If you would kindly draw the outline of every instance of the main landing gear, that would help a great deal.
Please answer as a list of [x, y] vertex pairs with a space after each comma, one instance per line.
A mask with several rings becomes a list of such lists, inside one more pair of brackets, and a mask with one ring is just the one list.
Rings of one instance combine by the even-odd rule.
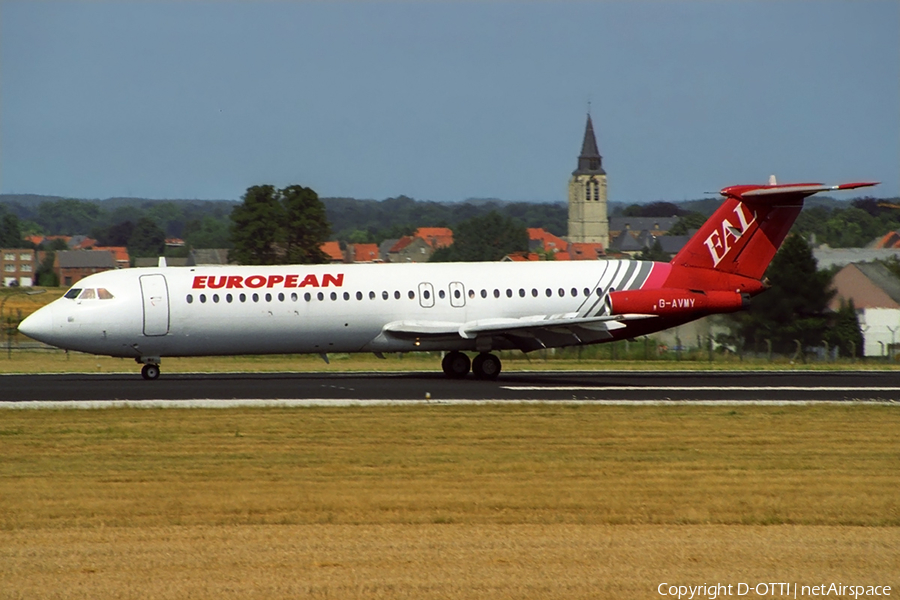
[[155, 380], [159, 378], [160, 374], [159, 357], [141, 357], [134, 359], [140, 364], [144, 364], [140, 372], [144, 380]]
[[502, 366], [499, 358], [495, 355], [487, 353], [480, 353], [471, 363], [468, 356], [458, 351], [453, 351], [446, 354], [442, 361], [442, 368], [444, 372], [448, 377], [456, 379], [462, 378], [466, 376], [471, 368], [477, 379], [492, 380], [497, 378], [501, 371]]

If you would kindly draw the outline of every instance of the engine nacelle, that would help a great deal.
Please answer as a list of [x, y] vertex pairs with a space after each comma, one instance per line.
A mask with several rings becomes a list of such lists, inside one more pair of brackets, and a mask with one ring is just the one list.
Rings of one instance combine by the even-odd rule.
[[605, 299], [610, 315], [627, 314], [652, 314], [664, 316], [681, 315], [693, 313], [721, 313], [737, 311], [749, 307], [749, 295], [736, 292], [712, 291], [707, 292], [683, 289], [666, 288], [642, 290], [618, 291], [610, 292]]

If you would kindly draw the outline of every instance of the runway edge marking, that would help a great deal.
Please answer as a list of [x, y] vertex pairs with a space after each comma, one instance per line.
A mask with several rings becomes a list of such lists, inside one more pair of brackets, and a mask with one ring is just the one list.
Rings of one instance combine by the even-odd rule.
[[613, 406], [794, 406], [819, 405], [888, 405], [900, 406], [898, 402], [887, 400], [799, 400], [795, 401], [783, 400], [687, 400], [683, 401], [661, 400], [538, 400], [527, 399], [451, 400], [367, 400], [327, 399], [239, 399], [220, 400], [212, 399], [182, 400], [160, 400], [104, 401], [25, 401], [0, 403], [0, 409], [13, 410], [69, 409], [74, 410], [86, 410], [124, 408], [222, 409], [235, 408], [350, 407], [418, 405], [422, 406], [519, 404], [526, 405], [590, 405]]

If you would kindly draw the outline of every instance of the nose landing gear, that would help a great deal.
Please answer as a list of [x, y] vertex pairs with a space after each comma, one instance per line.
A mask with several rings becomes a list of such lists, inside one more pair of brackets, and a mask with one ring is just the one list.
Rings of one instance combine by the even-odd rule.
[[160, 369], [158, 365], [150, 364], [145, 364], [142, 368], [141, 373], [142, 377], [146, 380], [157, 380], [160, 374]]
[[159, 378], [160, 374], [160, 357], [147, 357], [143, 356], [135, 359], [139, 364], [144, 364], [140, 372], [144, 380], [155, 380]]

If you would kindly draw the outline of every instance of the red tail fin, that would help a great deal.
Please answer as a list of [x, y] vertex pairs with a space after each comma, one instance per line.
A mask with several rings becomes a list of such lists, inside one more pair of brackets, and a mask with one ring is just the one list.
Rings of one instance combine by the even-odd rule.
[[818, 192], [851, 189], [875, 185], [877, 183], [852, 183], [830, 186], [813, 183], [808, 184], [774, 185], [759, 186], [747, 185], [726, 187], [720, 193], [727, 198], [720, 207], [671, 261], [672, 266], [703, 268], [759, 280], [785, 238], [803, 206], [803, 199]]

